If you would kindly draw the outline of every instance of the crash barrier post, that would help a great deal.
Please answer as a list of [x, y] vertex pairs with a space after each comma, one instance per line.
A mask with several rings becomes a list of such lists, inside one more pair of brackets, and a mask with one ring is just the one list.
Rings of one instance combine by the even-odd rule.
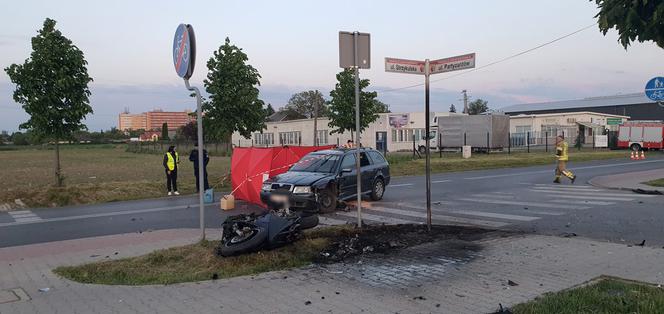
[[508, 132], [508, 155], [511, 154], [511, 134], [512, 133]]
[[527, 140], [526, 138], [527, 144], [527, 153], [530, 153], [530, 132], [527, 132]]
[[545, 152], [548, 152], [548, 132], [545, 132]]

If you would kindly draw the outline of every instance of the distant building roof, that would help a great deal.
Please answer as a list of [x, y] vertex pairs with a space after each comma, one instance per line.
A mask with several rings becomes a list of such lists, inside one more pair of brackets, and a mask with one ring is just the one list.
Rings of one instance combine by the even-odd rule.
[[513, 105], [498, 109], [506, 113], [523, 112], [528, 112], [550, 110], [582, 108], [599, 107], [614, 106], [629, 105], [649, 103], [655, 103], [646, 97], [644, 93], [633, 93], [635, 94], [630, 94], [611, 96], [584, 98], [584, 99], [561, 101], [524, 104]]
[[306, 119], [306, 116], [292, 110], [286, 109], [282, 110], [280, 110], [269, 116], [267, 119], [268, 122], [277, 122], [293, 120], [302, 119]]

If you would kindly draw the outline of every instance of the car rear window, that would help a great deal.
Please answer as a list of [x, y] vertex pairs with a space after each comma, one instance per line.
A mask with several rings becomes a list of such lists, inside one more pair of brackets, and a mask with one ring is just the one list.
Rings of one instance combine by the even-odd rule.
[[386, 163], [386, 161], [384, 157], [383, 157], [381, 153], [374, 151], [370, 151], [369, 154], [373, 160], [375, 164], [379, 164]]

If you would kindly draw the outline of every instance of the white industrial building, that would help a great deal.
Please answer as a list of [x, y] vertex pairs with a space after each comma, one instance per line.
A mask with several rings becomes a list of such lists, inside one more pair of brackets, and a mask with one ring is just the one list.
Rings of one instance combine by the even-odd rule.
[[[376, 121], [370, 124], [361, 134], [361, 142], [364, 147], [371, 147], [381, 150], [393, 151], [412, 150], [414, 137], [417, 146], [424, 143], [422, 139], [425, 132], [425, 112], [412, 112], [410, 113], [381, 113]], [[243, 137], [237, 132], [233, 134], [232, 139], [234, 145], [245, 147], [249, 146], [266, 147], [289, 145], [296, 145], [308, 146], [314, 144], [314, 119], [298, 119], [286, 121], [266, 122], [266, 128], [261, 132], [253, 133], [249, 139]], [[350, 132], [339, 134], [330, 134], [332, 129], [328, 126], [330, 120], [326, 118], [319, 118], [317, 122], [318, 145], [344, 145], [351, 137]], [[440, 112], [432, 112], [430, 117], [454, 115], [456, 113]], [[436, 126], [433, 121], [431, 127]]]

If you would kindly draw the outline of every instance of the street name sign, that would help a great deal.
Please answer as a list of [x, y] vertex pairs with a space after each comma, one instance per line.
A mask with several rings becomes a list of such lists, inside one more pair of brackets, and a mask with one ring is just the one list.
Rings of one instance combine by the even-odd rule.
[[472, 54], [467, 54], [453, 57], [435, 60], [429, 62], [431, 69], [431, 73], [433, 74], [469, 69], [475, 67], [475, 53], [470, 53]]
[[655, 77], [646, 84], [645, 91], [646, 96], [651, 100], [660, 102], [664, 101], [664, 77]]
[[173, 61], [177, 75], [185, 79], [189, 79], [193, 72], [195, 64], [195, 37], [193, 27], [188, 24], [180, 24], [176, 30], [173, 42]]
[[385, 71], [388, 72], [403, 73], [412, 74], [416, 74], [425, 75], [425, 61], [412, 60], [392, 58], [385, 58]]

